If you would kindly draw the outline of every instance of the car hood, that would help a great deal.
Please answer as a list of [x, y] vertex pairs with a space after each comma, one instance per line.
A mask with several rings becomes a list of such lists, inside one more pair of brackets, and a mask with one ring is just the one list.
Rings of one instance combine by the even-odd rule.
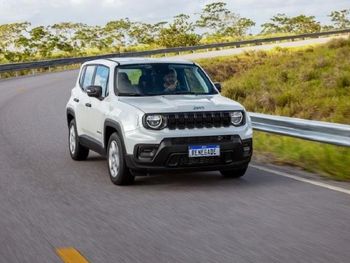
[[244, 108], [238, 103], [223, 96], [219, 95], [171, 95], [155, 96], [133, 97], [119, 97], [119, 101], [126, 103], [135, 107], [146, 113], [154, 113], [177, 112], [185, 112], [208, 111], [214, 111], [237, 110], [243, 110]]

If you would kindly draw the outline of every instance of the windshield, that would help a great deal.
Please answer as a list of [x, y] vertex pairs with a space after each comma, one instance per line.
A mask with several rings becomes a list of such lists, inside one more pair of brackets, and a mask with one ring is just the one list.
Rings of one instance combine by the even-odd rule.
[[217, 92], [205, 74], [198, 66], [194, 65], [174, 64], [157, 63], [153, 64], [139, 64], [135, 65], [119, 66], [115, 78], [115, 89], [117, 96], [141, 96], [164, 95], [189, 94], [199, 95], [202, 94], [217, 94]]

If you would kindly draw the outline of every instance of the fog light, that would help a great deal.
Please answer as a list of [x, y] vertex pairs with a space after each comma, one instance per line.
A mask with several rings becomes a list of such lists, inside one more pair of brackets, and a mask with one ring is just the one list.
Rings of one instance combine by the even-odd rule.
[[243, 147], [243, 156], [246, 157], [250, 156], [251, 154], [251, 147], [246, 145], [244, 146]]
[[155, 155], [157, 151], [157, 147], [153, 146], [141, 146], [139, 149], [138, 154], [139, 158], [147, 158], [152, 159]]
[[245, 146], [244, 148], [243, 146], [243, 151], [246, 152], [250, 152], [250, 147], [249, 146]]

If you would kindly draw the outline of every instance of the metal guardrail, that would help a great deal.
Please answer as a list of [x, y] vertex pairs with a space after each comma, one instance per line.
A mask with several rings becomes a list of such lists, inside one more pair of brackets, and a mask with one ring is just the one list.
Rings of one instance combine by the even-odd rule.
[[308, 140], [331, 144], [335, 145], [342, 146], [350, 147], [350, 125], [346, 125], [334, 123], [307, 120], [303, 119], [278, 116], [256, 113], [249, 113], [252, 121], [253, 128], [256, 130], [283, 135], [295, 137]]
[[145, 51], [132, 52], [116, 53], [94, 56], [83, 57], [67, 58], [55, 59], [42, 61], [26, 62], [22, 63], [0, 64], [0, 72], [8, 72], [24, 70], [28, 70], [40, 68], [46, 68], [76, 64], [79, 64], [90, 60], [97, 59], [109, 58], [114, 57], [124, 57], [147, 56], [171, 53], [176, 53], [180, 52], [193, 51], [217, 48], [234, 47], [239, 47], [243, 45], [259, 45], [265, 43], [280, 41], [289, 40], [293, 41], [297, 39], [314, 38], [331, 35], [340, 34], [350, 33], [350, 29], [345, 29], [341, 30], [338, 30], [304, 34], [276, 37], [239, 41], [222, 43], [199, 45], [195, 46], [183, 47], [169, 48]]

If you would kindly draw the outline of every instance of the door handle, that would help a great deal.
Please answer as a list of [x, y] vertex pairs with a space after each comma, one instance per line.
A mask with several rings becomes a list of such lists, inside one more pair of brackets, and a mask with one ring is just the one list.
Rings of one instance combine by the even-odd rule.
[[86, 107], [90, 107], [93, 106], [89, 103], [86, 103], [85, 105]]
[[72, 99], [76, 102], [79, 102], [79, 99], [77, 98]]

